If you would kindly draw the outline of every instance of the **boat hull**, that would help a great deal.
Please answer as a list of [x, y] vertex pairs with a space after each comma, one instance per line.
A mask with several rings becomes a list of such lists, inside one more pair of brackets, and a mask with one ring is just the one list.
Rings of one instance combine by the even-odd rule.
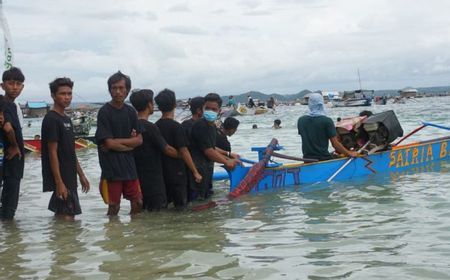
[[[37, 153], [41, 152], [41, 140], [27, 139], [28, 140], [24, 140], [24, 147], [26, 151], [31, 152]], [[77, 138], [75, 141], [75, 149], [80, 149], [93, 147], [96, 144], [94, 144], [90, 141], [86, 139], [81, 138]]]
[[336, 101], [338, 100], [333, 100], [332, 103], [334, 107], [356, 107], [367, 106], [371, 106], [371, 99], [347, 99], [349, 100], [344, 100]]
[[[398, 172], [430, 163], [436, 161], [450, 159], [450, 137], [446, 137], [438, 139], [400, 146], [390, 150], [370, 155], [364, 158], [354, 158], [334, 179], [334, 181], [340, 181], [382, 173]], [[270, 167], [265, 169], [263, 174], [257, 185], [252, 188], [252, 192], [256, 192], [286, 187], [296, 185], [308, 184], [325, 181], [333, 175], [349, 158], [343, 158], [326, 161], [304, 164], [287, 164], [276, 167]], [[250, 167], [239, 167], [229, 173], [230, 179], [230, 192], [234, 190], [239, 183], [249, 171]]]

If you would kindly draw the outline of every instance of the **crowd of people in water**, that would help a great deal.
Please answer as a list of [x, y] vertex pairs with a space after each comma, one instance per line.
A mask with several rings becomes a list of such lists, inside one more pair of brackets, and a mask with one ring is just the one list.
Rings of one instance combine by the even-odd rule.
[[[216, 126], [222, 103], [221, 97], [216, 93], [209, 93], [202, 97], [194, 97], [188, 102], [192, 117], [180, 123], [175, 120], [176, 96], [172, 90], [166, 88], [154, 96], [154, 92], [149, 89], [131, 90], [131, 78], [119, 71], [108, 78], [107, 85], [111, 100], [101, 107], [97, 116], [97, 129], [95, 134], [101, 171], [99, 188], [101, 196], [108, 207], [107, 214], [113, 216], [118, 214], [122, 197], [130, 202], [132, 215], [144, 211], [157, 211], [169, 207], [182, 211], [193, 201], [203, 201], [211, 195], [214, 163], [219, 163], [232, 170], [241, 163], [237, 154], [232, 152], [228, 137], [235, 133], [240, 123], [233, 117], [226, 118], [221, 127]], [[70, 78], [62, 77], [50, 82], [49, 87], [54, 106], [44, 117], [41, 128], [41, 151], [43, 192], [52, 192], [48, 207], [56, 215], [70, 220], [81, 212], [77, 188], [79, 179], [82, 192], [88, 192], [91, 186], [78, 161], [75, 151], [75, 139], [72, 121], [65, 111], [71, 104], [74, 83]], [[3, 73], [1, 86], [5, 96], [0, 95], [0, 142], [5, 153], [0, 174], [3, 184], [0, 213], [0, 220], [13, 220], [18, 205], [20, 185], [24, 172], [24, 144], [22, 132], [22, 115], [15, 101], [24, 88], [25, 77], [19, 68], [13, 67]], [[331, 158], [327, 148], [329, 139], [338, 153], [349, 156], [356, 156], [355, 151], [349, 151], [338, 142], [333, 121], [325, 115], [322, 96], [313, 94], [309, 99], [310, 113], [298, 119], [298, 131], [302, 139], [302, 148], [304, 156], [321, 160]], [[154, 123], [147, 121], [154, 110], [155, 102], [162, 114], [159, 120]], [[281, 119], [275, 119], [273, 129], [281, 129]], [[129, 95], [131, 106], [124, 102]]]

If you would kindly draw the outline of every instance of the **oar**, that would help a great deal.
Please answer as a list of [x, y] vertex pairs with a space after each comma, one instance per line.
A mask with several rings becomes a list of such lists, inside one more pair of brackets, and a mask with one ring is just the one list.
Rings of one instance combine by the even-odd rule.
[[432, 123], [428, 122], [423, 122], [421, 126], [418, 127], [412, 131], [402, 138], [396, 143], [391, 146], [396, 146], [398, 145], [406, 139], [422, 129], [427, 126], [435, 127], [438, 128], [448, 130], [450, 130], [450, 127], [442, 125]]
[[286, 159], [298, 161], [309, 162], [316, 162], [319, 160], [315, 159], [310, 159], [297, 157], [281, 154], [274, 152], [273, 151], [272, 156], [281, 158]]
[[422, 125], [418, 127], [399, 140], [398, 142], [392, 145], [392, 146], [396, 146], [398, 145], [406, 139], [408, 138], [425, 127], [427, 125], [423, 124]]
[[[355, 158], [352, 157], [348, 159], [332, 176], [327, 179], [327, 182], [331, 182], [349, 163]], [[370, 143], [372, 141], [367, 141], [366, 144], [357, 151], [358, 154], [362, 152]]]

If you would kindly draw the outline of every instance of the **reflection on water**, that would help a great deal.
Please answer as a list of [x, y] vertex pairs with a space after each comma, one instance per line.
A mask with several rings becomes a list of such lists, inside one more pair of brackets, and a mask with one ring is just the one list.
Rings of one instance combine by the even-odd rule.
[[[39, 155], [28, 155], [16, 222], [0, 224], [0, 279], [191, 279], [381, 279], [450, 279], [449, 257], [450, 253], [450, 160], [397, 173], [377, 175], [350, 181], [312, 184], [245, 196], [230, 202], [226, 200], [226, 183], [216, 183], [214, 198], [219, 206], [204, 211], [180, 213], [173, 212], [147, 213], [131, 220], [128, 202], [124, 200], [119, 217], [111, 220], [105, 216], [106, 208], [101, 199], [97, 187], [100, 173], [95, 149], [78, 151], [78, 156], [92, 187], [91, 193], [79, 195], [83, 212], [73, 224], [54, 219], [47, 207], [50, 194], [43, 192]], [[275, 114], [252, 117], [240, 117], [241, 124], [237, 133], [231, 139], [233, 149], [250, 158], [256, 158], [249, 150], [254, 145], [266, 145], [272, 137], [277, 137], [285, 148], [285, 154], [300, 155], [300, 140], [296, 130], [296, 119], [307, 110], [305, 106], [277, 108]], [[371, 107], [374, 112], [389, 109], [395, 109], [406, 133], [418, 126], [421, 119], [447, 124], [450, 117], [450, 103], [448, 98], [425, 98], [414, 103]], [[412, 141], [448, 135], [448, 130], [423, 129]], [[358, 114], [359, 108], [329, 109], [330, 117]], [[270, 128], [275, 118], [282, 119], [283, 128], [275, 131]], [[252, 123], [258, 123], [258, 130], [251, 129]], [[30, 129], [36, 129], [36, 120]], [[31, 130], [24, 135], [33, 135]]]

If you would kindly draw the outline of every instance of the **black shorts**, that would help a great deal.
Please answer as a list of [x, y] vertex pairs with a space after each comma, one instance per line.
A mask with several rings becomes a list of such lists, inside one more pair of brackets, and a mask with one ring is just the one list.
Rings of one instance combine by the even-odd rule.
[[72, 216], [77, 215], [82, 213], [79, 201], [78, 194], [76, 189], [67, 189], [68, 191], [68, 196], [66, 200], [61, 199], [57, 197], [56, 192], [57, 191], [54, 191], [50, 199], [48, 209], [56, 214], [61, 215], [68, 215]]

